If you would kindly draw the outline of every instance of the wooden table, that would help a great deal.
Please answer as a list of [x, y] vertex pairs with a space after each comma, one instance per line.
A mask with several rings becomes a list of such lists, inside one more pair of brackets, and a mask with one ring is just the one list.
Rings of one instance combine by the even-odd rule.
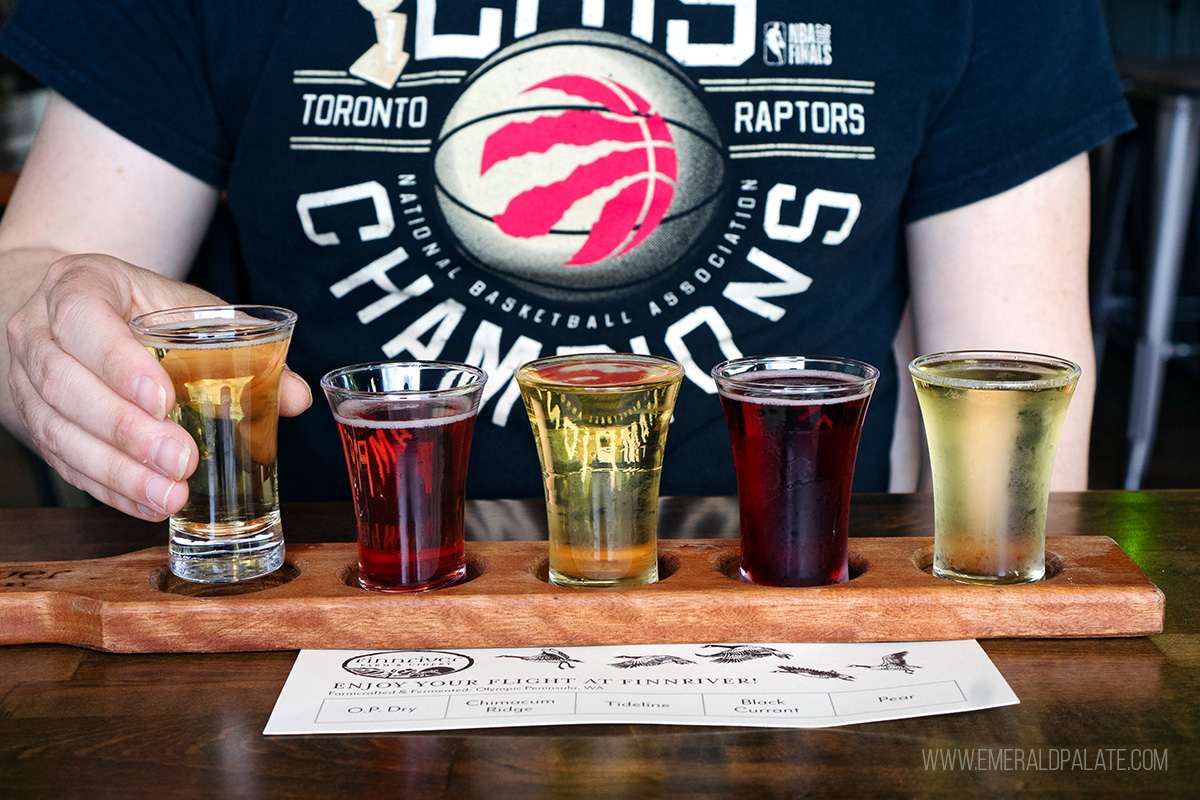
[[[0, 798], [382, 797], [587, 798], [632, 797], [813, 797], [1106, 796], [1195, 797], [1200, 762], [1200, 490], [1160, 492], [1095, 492], [1054, 495], [1048, 528], [1053, 535], [1092, 534], [1111, 536], [1166, 594], [1165, 632], [1140, 639], [986, 640], [983, 646], [1021, 700], [1021, 705], [983, 711], [818, 730], [601, 725], [523, 728], [426, 734], [265, 737], [261, 733], [294, 660], [295, 651], [216, 654], [111, 654], [58, 645], [0, 646]], [[99, 558], [163, 544], [164, 527], [133, 521], [107, 509], [68, 510], [0, 510], [0, 561]], [[930, 536], [933, 530], [931, 501], [924, 495], [856, 496], [851, 525], [859, 536]], [[664, 538], [726, 538], [736, 535], [736, 508], [731, 498], [670, 499], [664, 501], [659, 525]], [[478, 501], [468, 508], [469, 537], [481, 540], [536, 539], [546, 535], [540, 502]], [[346, 505], [297, 505], [284, 508], [289, 542], [351, 541], [354, 523]], [[989, 761], [988, 769], [927, 769], [932, 752], [948, 748]]]

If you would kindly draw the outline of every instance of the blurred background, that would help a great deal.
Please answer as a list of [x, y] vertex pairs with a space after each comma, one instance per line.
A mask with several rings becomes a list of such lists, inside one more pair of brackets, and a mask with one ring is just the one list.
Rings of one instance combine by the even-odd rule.
[[[1090, 489], [1133, 489], [1194, 488], [1200, 486], [1200, 242], [1197, 237], [1200, 203], [1195, 202], [1197, 166], [1200, 162], [1200, 0], [1102, 0], [1115, 59], [1140, 128], [1093, 152], [1092, 308], [1100, 375], [1092, 438]], [[6, 61], [0, 61], [0, 209], [6, 202], [36, 131], [45, 100], [45, 90]], [[0, 507], [90, 504], [91, 499], [65, 482], [0, 429]], [[0, 0], [0, 24], [10, 15], [18, 0]]]

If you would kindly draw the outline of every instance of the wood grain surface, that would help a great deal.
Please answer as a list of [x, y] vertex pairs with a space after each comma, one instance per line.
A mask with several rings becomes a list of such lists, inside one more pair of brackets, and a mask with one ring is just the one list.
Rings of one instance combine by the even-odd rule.
[[467, 550], [468, 580], [450, 588], [405, 595], [370, 592], [357, 587], [356, 546], [347, 543], [291, 544], [284, 567], [263, 579], [222, 586], [181, 581], [167, 570], [165, 547], [88, 561], [0, 563], [7, 584], [0, 587], [0, 644], [64, 643], [117, 652], [211, 652], [335, 648], [360, 649], [666, 643], [838, 641], [895, 641], [1014, 637], [1083, 637], [1143, 635], [1162, 631], [1163, 596], [1110, 537], [1055, 537], [1048, 540], [1048, 577], [1037, 583], [1007, 586], [969, 586], [930, 576], [931, 538], [855, 538], [850, 551], [851, 580], [841, 585], [809, 588], [761, 587], [737, 581], [737, 540], [665, 540], [659, 551], [660, 582], [624, 590], [565, 588], [548, 584], [545, 542], [472, 542]]

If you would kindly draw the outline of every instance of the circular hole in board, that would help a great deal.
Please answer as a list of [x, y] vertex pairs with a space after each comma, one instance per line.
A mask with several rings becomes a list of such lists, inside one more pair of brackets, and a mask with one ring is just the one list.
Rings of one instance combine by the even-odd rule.
[[[658, 584], [668, 579], [680, 569], [680, 560], [677, 556], [670, 554], [660, 554], [658, 558]], [[532, 573], [537, 580], [549, 584], [549, 560], [547, 556], [535, 562], [532, 566]], [[617, 587], [564, 587], [552, 584], [556, 588], [585, 588], [589, 590], [610, 588], [626, 590], [641, 588], [637, 586]]]
[[[433, 589], [413, 590], [416, 591], [436, 591], [462, 585], [476, 579], [485, 573], [488, 565], [486, 559], [478, 558], [468, 552], [465, 558], [466, 570], [463, 578], [453, 583]], [[369, 591], [360, 585], [358, 565], [356, 562], [351, 562], [342, 567], [337, 574], [338, 581], [352, 588]], [[386, 594], [405, 594], [404, 590], [394, 592], [379, 592]]]
[[173, 574], [165, 564], [150, 573], [150, 586], [161, 592], [183, 596], [204, 598], [237, 596], [256, 593], [277, 587], [292, 581], [303, 573], [303, 567], [287, 558], [282, 566], [267, 575], [254, 579], [225, 583], [201, 583], [184, 580]]
[[[925, 573], [941, 580], [950, 580], [939, 576], [932, 576], [932, 567], [934, 555], [934, 545], [930, 544], [920, 547], [912, 553], [911, 560], [915, 567]], [[1062, 558], [1056, 553], [1046, 550], [1044, 561], [1044, 574], [1042, 579], [1032, 583], [1037, 583], [1052, 579], [1061, 573], [1064, 566]], [[1005, 584], [997, 583], [996, 586], [1018, 586], [1023, 584]], [[989, 585], [987, 584], [969, 584], [963, 583], [963, 585]]]
[[[732, 551], [722, 555], [716, 562], [716, 569], [727, 578], [748, 585], [756, 585], [742, 580], [740, 572], [740, 551]], [[848, 559], [849, 582], [859, 578], [869, 570], [870, 566], [868, 559], [857, 553], [849, 552]], [[779, 588], [783, 589], [796, 588], [800, 589], [817, 587], [772, 587], [766, 586], [762, 588]]]

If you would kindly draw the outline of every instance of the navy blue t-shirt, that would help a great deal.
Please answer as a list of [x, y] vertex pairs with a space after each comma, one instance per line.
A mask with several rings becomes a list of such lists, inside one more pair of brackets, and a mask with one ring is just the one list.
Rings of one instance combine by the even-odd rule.
[[[554, 353], [603, 349], [669, 355], [685, 365], [686, 376], [669, 434], [662, 483], [664, 494], [732, 494], [732, 455], [710, 367], [738, 355], [789, 353], [856, 357], [882, 369], [860, 448], [855, 490], [885, 490], [898, 375], [889, 349], [907, 297], [903, 225], [1008, 190], [1129, 127], [1098, 8], [1085, 0], [986, 2], [927, 0], [891, 4], [777, 0], [635, 0], [553, 3], [534, 0], [292, 0], [24, 0], [0, 39], [5, 53], [101, 122], [200, 179], [225, 190], [244, 300], [288, 306], [300, 317], [288, 363], [314, 386], [325, 371], [346, 364], [385, 359], [450, 359], [482, 366], [490, 375], [475, 434], [468, 490], [472, 497], [541, 496], [536, 450], [512, 371], [522, 362]], [[332, 415], [319, 404], [280, 427], [281, 491], [286, 500], [345, 497], [349, 489]]]

